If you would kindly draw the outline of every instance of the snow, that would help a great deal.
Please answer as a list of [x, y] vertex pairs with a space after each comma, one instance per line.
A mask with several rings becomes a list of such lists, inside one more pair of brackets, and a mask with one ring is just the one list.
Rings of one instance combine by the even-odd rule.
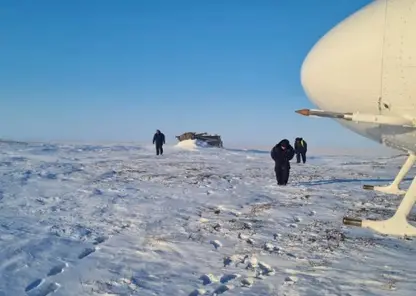
[[[414, 295], [416, 276], [414, 272], [416, 248], [414, 240], [386, 237], [365, 229], [342, 226], [342, 216], [369, 218], [389, 218], [401, 197], [361, 190], [363, 183], [383, 184], [392, 179], [406, 158], [379, 156], [310, 156], [306, 164], [293, 163], [289, 187], [275, 186], [273, 166], [268, 152], [219, 149], [197, 149], [192, 152], [173, 146], [166, 146], [164, 156], [155, 156], [154, 146], [29, 143], [0, 142], [0, 295], [81, 295], [359, 295]], [[408, 178], [402, 186], [409, 186]]]
[[199, 148], [206, 148], [210, 146], [206, 144], [206, 142], [196, 139], [193, 140], [189, 139], [190, 140], [186, 140], [178, 142], [175, 146], [179, 148], [181, 148], [189, 150], [196, 150]]

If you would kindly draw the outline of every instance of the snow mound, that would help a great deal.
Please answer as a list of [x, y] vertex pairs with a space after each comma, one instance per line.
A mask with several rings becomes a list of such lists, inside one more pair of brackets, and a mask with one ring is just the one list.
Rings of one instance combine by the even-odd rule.
[[205, 142], [197, 139], [193, 140], [189, 139], [191, 140], [187, 140], [181, 141], [175, 145], [177, 147], [190, 150], [195, 150], [199, 148], [204, 148], [211, 147]]

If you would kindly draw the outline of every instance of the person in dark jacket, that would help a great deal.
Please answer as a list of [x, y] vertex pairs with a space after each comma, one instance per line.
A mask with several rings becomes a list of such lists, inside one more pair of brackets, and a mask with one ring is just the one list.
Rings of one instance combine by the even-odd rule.
[[306, 161], [307, 144], [305, 140], [304, 141], [302, 137], [299, 137], [295, 139], [294, 147], [296, 155], [297, 163], [300, 163], [302, 157], [302, 162], [305, 163]]
[[290, 171], [290, 162], [293, 158], [295, 153], [293, 148], [287, 139], [283, 139], [283, 140], [273, 147], [271, 151], [271, 157], [275, 163], [275, 170], [276, 180], [278, 185], [287, 185], [289, 177]]
[[165, 135], [159, 130], [158, 129], [154, 135], [153, 140], [153, 144], [155, 144], [156, 150], [156, 155], [163, 155], [163, 144], [165, 144]]

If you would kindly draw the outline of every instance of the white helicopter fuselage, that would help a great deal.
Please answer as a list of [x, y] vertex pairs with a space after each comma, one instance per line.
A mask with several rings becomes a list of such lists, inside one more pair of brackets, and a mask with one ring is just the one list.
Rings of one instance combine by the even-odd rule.
[[392, 183], [386, 186], [363, 185], [365, 189], [404, 196], [394, 215], [387, 220], [366, 220], [344, 217], [343, 224], [369, 228], [385, 235], [406, 236], [416, 236], [416, 228], [406, 220], [416, 202], [416, 178], [415, 176], [407, 191], [400, 189], [399, 185], [416, 161], [416, 0], [375, 0], [340, 23], [319, 40], [306, 57], [301, 70], [301, 82], [307, 96], [319, 109], [304, 109], [295, 111], [302, 115], [332, 118], [353, 131], [392, 148], [407, 151], [409, 156]]
[[[337, 25], [319, 40], [308, 54], [302, 66], [301, 73], [301, 82], [306, 94], [312, 102], [322, 110], [343, 113], [349, 113], [362, 114], [366, 119], [362, 121], [348, 121], [335, 119], [344, 126], [361, 135], [396, 149], [403, 150], [416, 153], [416, 0], [378, 0], [370, 3]], [[380, 116], [372, 122], [373, 115]]]

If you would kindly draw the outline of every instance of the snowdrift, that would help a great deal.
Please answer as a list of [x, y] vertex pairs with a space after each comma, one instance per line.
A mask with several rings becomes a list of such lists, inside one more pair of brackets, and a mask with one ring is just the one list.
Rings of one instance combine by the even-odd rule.
[[186, 140], [178, 142], [175, 146], [176, 147], [189, 150], [195, 150], [199, 148], [208, 148], [210, 147], [206, 142], [196, 139], [192, 140]]

